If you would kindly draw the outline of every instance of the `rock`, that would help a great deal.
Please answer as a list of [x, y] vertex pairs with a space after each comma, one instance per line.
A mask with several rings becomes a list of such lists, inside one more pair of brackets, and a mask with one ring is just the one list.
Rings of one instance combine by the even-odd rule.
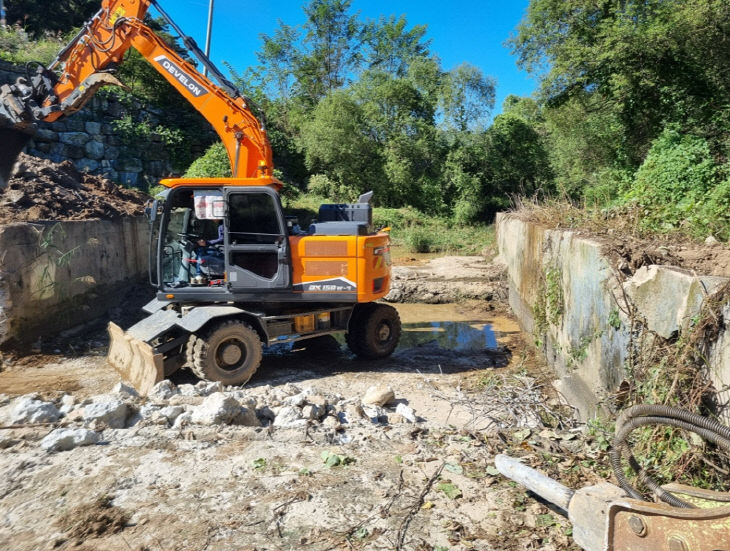
[[206, 397], [214, 393], [223, 392], [223, 386], [221, 382], [201, 381], [194, 386], [196, 394], [201, 396]]
[[170, 424], [173, 424], [179, 416], [186, 412], [185, 407], [181, 406], [168, 406], [158, 411], [162, 415], [167, 419]]
[[70, 412], [74, 410], [76, 404], [74, 396], [66, 394], [62, 396], [60, 401], [61, 405], [59, 409], [61, 413], [66, 417]]
[[313, 394], [307, 397], [307, 403], [317, 406], [324, 411], [329, 404], [328, 398], [320, 394]]
[[364, 412], [367, 416], [373, 423], [386, 422], [388, 418], [387, 413], [382, 407], [363, 404], [362, 408]]
[[413, 409], [403, 403], [399, 403], [396, 408], [395, 412], [411, 423], [417, 423], [417, 418]]
[[9, 396], [5, 394], [0, 394], [0, 407], [9, 404], [11, 400]]
[[266, 422], [273, 422], [276, 417], [276, 413], [272, 409], [265, 405], [264, 407], [256, 409], [256, 413], [258, 418]]
[[178, 385], [178, 392], [183, 396], [198, 396], [200, 395], [196, 386], [189, 384]]
[[137, 392], [133, 387], [128, 384], [123, 382], [119, 382], [112, 390], [112, 393], [116, 394], [123, 398], [126, 397], [133, 398], [137, 398], [140, 396]]
[[368, 405], [383, 406], [391, 402], [395, 399], [395, 394], [392, 388], [378, 385], [375, 385], [368, 388], [362, 399], [362, 403]]
[[390, 413], [392, 414], [388, 414], [387, 419], [388, 424], [398, 424], [407, 422], [407, 420], [401, 415], [397, 413]]
[[75, 167], [79, 172], [94, 172], [98, 170], [99, 166], [98, 161], [91, 159], [81, 158], [73, 162]]
[[56, 429], [41, 440], [40, 444], [41, 448], [49, 452], [68, 451], [80, 446], [86, 446], [96, 444], [100, 441], [100, 437], [98, 433], [85, 429]]
[[286, 405], [298, 407], [303, 407], [307, 402], [307, 398], [312, 390], [306, 389], [296, 394], [283, 399], [283, 403]]
[[328, 429], [337, 429], [341, 426], [339, 419], [334, 416], [328, 415], [323, 419], [322, 423], [322, 427]]
[[244, 407], [240, 407], [239, 413], [232, 419], [232, 424], [237, 425], [243, 426], [258, 427], [262, 425], [258, 418], [255, 409], [251, 408]]
[[192, 411], [186, 411], [180, 415], [176, 418], [173, 424], [173, 428], [178, 429], [188, 425], [192, 423]]
[[705, 245], [712, 246], [716, 246], [720, 245], [720, 243], [713, 235], [709, 235], [704, 241]]
[[237, 400], [218, 391], [204, 399], [203, 403], [193, 409], [191, 421], [196, 424], [209, 425], [230, 424], [240, 413], [241, 407]]
[[358, 420], [369, 419], [368, 415], [364, 411], [362, 406], [358, 404], [348, 404], [345, 409], [345, 418], [348, 423], [352, 423], [358, 421]]
[[95, 140], [91, 140], [85, 144], [85, 149], [86, 155], [90, 160], [98, 161], [104, 158], [105, 149], [104, 144]]
[[294, 406], [284, 406], [278, 412], [272, 424], [277, 427], [290, 427], [298, 421], [303, 420], [302, 413], [300, 409]]
[[167, 401], [169, 405], [174, 406], [197, 406], [202, 404], [205, 398], [200, 396], [185, 396], [177, 394], [173, 396]]
[[155, 400], [166, 400], [178, 393], [178, 391], [174, 384], [169, 380], [166, 379], [156, 384], [147, 395], [148, 399]]
[[97, 135], [101, 134], [102, 130], [102, 123], [91, 121], [86, 121], [85, 124], [85, 129], [87, 133], [93, 135]]
[[54, 404], [36, 399], [33, 395], [19, 397], [13, 402], [9, 414], [9, 424], [15, 425], [20, 424], [51, 423], [56, 421], [61, 417], [61, 413]]
[[317, 420], [324, 414], [324, 410], [315, 405], [310, 404], [305, 406], [302, 410], [302, 418], [309, 420]]
[[75, 146], [83, 146], [90, 140], [90, 136], [83, 132], [62, 132], [58, 134], [60, 141], [64, 144]]
[[114, 396], [108, 395], [103, 395], [95, 398], [92, 403], [84, 407], [84, 421], [87, 422], [99, 421], [105, 424], [110, 428], [119, 429], [124, 428], [129, 414], [129, 408], [127, 404]]

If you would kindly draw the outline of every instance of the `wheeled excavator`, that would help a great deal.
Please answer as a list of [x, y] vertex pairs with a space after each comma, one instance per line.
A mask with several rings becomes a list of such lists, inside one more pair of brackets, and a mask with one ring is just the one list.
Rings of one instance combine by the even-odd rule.
[[[125, 331], [111, 322], [108, 361], [143, 395], [165, 377], [185, 365], [203, 379], [230, 385], [244, 385], [260, 365], [264, 347], [291, 343], [342, 332], [352, 353], [369, 360], [389, 356], [397, 345], [402, 327], [396, 309], [378, 302], [390, 289], [390, 244], [388, 232], [373, 230], [371, 194], [362, 195], [358, 203], [320, 206], [318, 220], [305, 232], [284, 215], [279, 195], [282, 184], [273, 174], [272, 150], [264, 128], [252, 112], [246, 99], [154, 0], [103, 0], [100, 8], [48, 67], [39, 66], [32, 75], [0, 88], [0, 186], [5, 185], [17, 155], [32, 136], [38, 121], [54, 121], [79, 110], [102, 85], [122, 85], [114, 75], [128, 49], [135, 48], [178, 92], [210, 122], [225, 146], [232, 168], [232, 178], [163, 179], [164, 192], [145, 208], [151, 224], [150, 280], [157, 294], [143, 309], [148, 316]], [[212, 78], [203, 75], [155, 33], [143, 20], [150, 6], [156, 9]]]

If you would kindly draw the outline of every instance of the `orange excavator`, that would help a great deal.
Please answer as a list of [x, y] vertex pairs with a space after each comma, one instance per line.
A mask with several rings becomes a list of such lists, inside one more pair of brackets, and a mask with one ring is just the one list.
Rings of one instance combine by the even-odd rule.
[[[122, 85], [114, 75], [128, 49], [134, 48], [214, 127], [226, 148], [232, 167], [233, 178], [162, 180], [165, 191], [145, 209], [151, 222], [150, 281], [157, 290], [156, 297], [144, 307], [148, 317], [125, 331], [110, 322], [109, 362], [143, 395], [170, 373], [186, 365], [202, 378], [230, 385], [243, 385], [259, 367], [264, 346], [301, 341], [342, 332], [351, 351], [358, 356], [371, 359], [389, 356], [397, 345], [402, 330], [396, 309], [375, 301], [387, 295], [390, 285], [389, 233], [372, 229], [371, 193], [363, 195], [357, 203], [320, 206], [318, 220], [305, 231], [284, 214], [278, 193], [283, 184], [274, 177], [271, 147], [264, 128], [250, 110], [247, 101], [154, 0], [103, 0], [102, 7], [48, 67], [39, 66], [36, 72], [0, 89], [0, 187], [6, 183], [16, 156], [33, 134], [38, 121], [53, 121], [79, 110], [102, 85]], [[217, 83], [200, 73], [143, 22], [149, 7], [154, 7], [181, 38], [189, 53], [199, 61]]]

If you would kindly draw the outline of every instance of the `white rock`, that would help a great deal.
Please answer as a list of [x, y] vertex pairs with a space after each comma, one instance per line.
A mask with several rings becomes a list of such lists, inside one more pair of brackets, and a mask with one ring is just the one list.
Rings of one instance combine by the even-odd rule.
[[36, 399], [32, 395], [19, 397], [12, 404], [8, 417], [9, 424], [24, 424], [49, 423], [57, 421], [61, 415], [61, 413], [54, 404]]
[[720, 243], [713, 235], [709, 235], [704, 241], [705, 245], [711, 246], [715, 246], [720, 245]]
[[304, 419], [311, 420], [318, 420], [324, 413], [324, 409], [320, 409], [318, 406], [310, 404], [305, 406], [302, 410], [302, 415]]
[[379, 422], [380, 419], [387, 417], [387, 411], [382, 408], [378, 406], [368, 405], [363, 404], [362, 409], [366, 416], [371, 419], [372, 422]]
[[129, 408], [127, 404], [115, 396], [107, 395], [96, 396], [92, 403], [84, 407], [84, 421], [87, 422], [99, 421], [105, 423], [108, 427], [118, 429], [124, 428], [129, 414]]
[[203, 381], [202, 380], [195, 385], [196, 393], [201, 396], [206, 397], [214, 393], [225, 391], [221, 382], [217, 382]]
[[412, 423], [417, 423], [417, 418], [413, 409], [403, 403], [399, 403], [396, 408], [395, 412], [403, 417], [403, 418]]
[[236, 399], [219, 392], [206, 397], [203, 403], [193, 409], [191, 419], [193, 423], [206, 425], [229, 424], [240, 412], [241, 407]]
[[345, 422], [348, 423], [353, 423], [363, 419], [367, 419], [368, 416], [365, 412], [362, 406], [358, 404], [348, 404], [345, 408], [344, 414]]
[[97, 444], [100, 439], [99, 434], [93, 431], [85, 429], [56, 429], [41, 440], [40, 444], [41, 448], [49, 452], [66, 451], [82, 446]]
[[161, 409], [159, 412], [162, 415], [167, 419], [169, 423], [174, 423], [178, 417], [186, 411], [184, 406], [169, 406]]
[[10, 399], [11, 400], [9, 396], [5, 394], [0, 394], [0, 406], [4, 406], [10, 403]]
[[120, 382], [112, 389], [112, 393], [119, 395], [120, 398], [137, 398], [140, 396], [135, 389], [130, 385], [124, 382]]
[[362, 399], [362, 403], [367, 405], [384, 406], [395, 399], [395, 393], [391, 387], [377, 385], [373, 385], [367, 389], [365, 394]]
[[74, 409], [76, 401], [73, 395], [66, 394], [61, 397], [61, 405], [60, 410], [62, 414], [66, 415], [70, 413]]
[[192, 423], [192, 411], [186, 411], [180, 415], [176, 418], [173, 424], [173, 428], [178, 429], [188, 425]]
[[232, 424], [244, 426], [257, 427], [261, 426], [261, 423], [258, 418], [256, 414], [256, 410], [252, 408], [240, 407], [239, 413], [232, 419]]
[[155, 400], [166, 400], [173, 396], [173, 395], [178, 394], [178, 390], [174, 384], [169, 380], [166, 379], [156, 384], [147, 395], [148, 399]]
[[186, 396], [198, 396], [200, 395], [197, 388], [193, 385], [189, 384], [178, 385], [178, 390], [181, 395]]
[[290, 427], [294, 423], [303, 419], [301, 410], [299, 408], [292, 406], [284, 406], [278, 412], [274, 420], [273, 425], [279, 427]]

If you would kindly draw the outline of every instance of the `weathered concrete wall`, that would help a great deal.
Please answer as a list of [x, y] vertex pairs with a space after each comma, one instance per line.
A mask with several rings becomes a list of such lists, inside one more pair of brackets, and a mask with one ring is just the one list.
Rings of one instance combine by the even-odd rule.
[[[627, 281], [619, 278], [602, 252], [600, 244], [570, 231], [549, 230], [507, 214], [499, 214], [497, 220], [497, 236], [500, 255], [508, 266], [509, 302], [524, 329], [532, 334], [559, 378], [558, 387], [571, 404], [578, 408], [582, 417], [588, 418], [603, 410], [608, 396], [616, 391], [625, 374], [624, 369], [632, 344], [640, 335], [630, 335], [628, 311], [641, 320], [644, 330], [664, 338], [675, 337], [699, 314], [706, 298], [729, 280], [724, 278], [699, 276], [678, 268], [655, 266], [641, 268]], [[710, 348], [711, 375], [718, 391], [730, 382], [730, 316], [727, 315], [719, 338]]]
[[101, 220], [37, 223], [19, 223], [0, 226], [0, 344], [11, 342], [28, 342], [42, 335], [50, 335], [103, 314], [110, 308], [118, 304], [123, 295], [120, 291], [129, 284], [140, 279], [147, 273], [149, 229], [147, 220], [143, 217]]

